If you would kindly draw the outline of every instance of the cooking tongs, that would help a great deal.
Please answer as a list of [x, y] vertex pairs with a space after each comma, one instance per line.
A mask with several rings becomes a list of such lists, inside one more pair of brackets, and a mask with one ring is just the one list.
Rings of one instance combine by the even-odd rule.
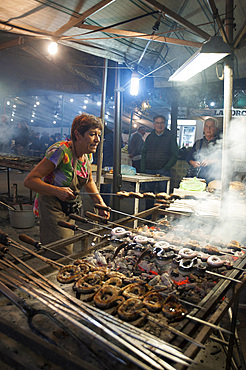
[[34, 309], [30, 306], [22, 299], [21, 299], [11, 290], [4, 284], [0, 281], [0, 291], [14, 304], [22, 311], [27, 318], [29, 327], [34, 333], [38, 335], [45, 340], [52, 344], [57, 345], [57, 343], [53, 340], [40, 331], [39, 329], [34, 326], [33, 321], [34, 316], [38, 315], [39, 314], [47, 316], [49, 318], [57, 323], [57, 320], [50, 314], [47, 311], [43, 310], [38, 310]]

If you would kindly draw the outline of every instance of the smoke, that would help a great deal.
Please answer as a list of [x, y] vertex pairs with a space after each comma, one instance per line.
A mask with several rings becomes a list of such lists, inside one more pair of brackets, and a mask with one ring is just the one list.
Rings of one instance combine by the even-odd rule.
[[[227, 174], [230, 184], [228, 191], [224, 193], [221, 201], [220, 224], [219, 231], [228, 238], [236, 239], [241, 242], [246, 241], [245, 237], [246, 233], [246, 185], [245, 181], [246, 167], [246, 148], [245, 144], [246, 140], [246, 118], [242, 117], [243, 118], [235, 118], [231, 121], [228, 129], [227, 138], [228, 145], [227, 146], [225, 155], [227, 159]], [[235, 188], [231, 186], [235, 184]]]
[[246, 118], [243, 117], [239, 118], [234, 118], [231, 122], [228, 131], [228, 155], [231, 161], [231, 166], [230, 164], [228, 173], [233, 174], [233, 172], [239, 173], [244, 171], [245, 175], [246, 153]]
[[[214, 193], [208, 193], [202, 198], [195, 201], [191, 202], [193, 210], [195, 210], [195, 215], [182, 220], [178, 223], [183, 227], [194, 230], [202, 228], [207, 244], [213, 244], [216, 240], [227, 243], [232, 240], [236, 240], [243, 244], [246, 244], [246, 177], [246, 118], [234, 118], [230, 123], [227, 133], [227, 144], [222, 155], [228, 158], [226, 171], [230, 185], [229, 189], [223, 195], [222, 200], [219, 191]], [[218, 180], [221, 178], [221, 162], [223, 138], [221, 137], [214, 146], [209, 149], [206, 153], [206, 157], [214, 160], [214, 165], [211, 171], [216, 174]], [[189, 239], [196, 239], [193, 232]], [[232, 189], [232, 184], [237, 185]]]
[[9, 153], [11, 150], [11, 142], [14, 138], [15, 131], [13, 126], [11, 122], [10, 124], [8, 117], [6, 115], [2, 115], [1, 117], [0, 128], [0, 152], [5, 153]]
[[197, 148], [197, 152], [194, 153], [194, 156], [195, 160], [201, 163], [205, 161], [209, 164], [205, 167], [202, 167], [202, 166], [198, 168], [198, 173], [197, 177], [203, 178], [204, 177], [204, 175], [207, 180], [207, 182], [209, 182], [213, 180], [219, 180], [221, 177], [221, 171], [222, 151], [222, 136], [220, 136], [220, 138], [215, 142], [210, 142], [207, 148], [202, 148], [200, 151], [200, 148]]

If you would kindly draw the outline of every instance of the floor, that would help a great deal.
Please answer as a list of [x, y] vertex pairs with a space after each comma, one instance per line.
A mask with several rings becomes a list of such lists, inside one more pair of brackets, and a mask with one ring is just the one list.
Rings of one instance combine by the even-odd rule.
[[[197, 364], [190, 367], [189, 370], [196, 370], [194, 369], [205, 370], [226, 369], [226, 356], [223, 347], [218, 343], [209, 339], [206, 344], [206, 350], [201, 350], [196, 358]], [[29, 198], [29, 190], [23, 186], [23, 181], [26, 175], [26, 173], [14, 170], [10, 170], [11, 193], [10, 199], [7, 194], [7, 180], [6, 171], [0, 168], [0, 190], [1, 188], [0, 200], [11, 205], [13, 198], [13, 190], [17, 183], [17, 200], [24, 202], [28, 202]], [[35, 224], [33, 227], [26, 229], [19, 229], [11, 227], [9, 217], [8, 209], [0, 205], [0, 230], [7, 232], [12, 239], [19, 241], [18, 236], [23, 232], [39, 241], [38, 219], [35, 220]], [[244, 289], [240, 297], [240, 301], [238, 313], [237, 330], [241, 348], [241, 353], [246, 353], [246, 289]], [[128, 200], [128, 204], [121, 204], [123, 212], [131, 213], [133, 209], [133, 205], [132, 200]], [[93, 211], [93, 205], [88, 196], [85, 196], [84, 202], [86, 209]], [[241, 366], [237, 354], [235, 357], [237, 364], [231, 367], [231, 369], [246, 369]], [[223, 325], [228, 326], [229, 324], [229, 317], [225, 317]], [[9, 369], [11, 368], [6, 366], [0, 362], [1, 369]], [[75, 245], [75, 251], [80, 249], [80, 245], [79, 243]], [[126, 190], [131, 190], [131, 184], [129, 184], [129, 189], [123, 189]], [[143, 207], [140, 202], [140, 210]]]

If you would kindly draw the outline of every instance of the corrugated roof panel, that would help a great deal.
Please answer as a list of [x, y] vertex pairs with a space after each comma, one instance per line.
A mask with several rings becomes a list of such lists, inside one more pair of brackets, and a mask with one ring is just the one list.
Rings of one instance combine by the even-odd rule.
[[[42, 30], [51, 37], [52, 33], [58, 30], [73, 18], [78, 16], [95, 5], [102, 3], [98, 0], [86, 0], [81, 2], [81, 6], [79, 9], [77, 0], [60, 1], [56, 0], [17, 0], [13, 3], [6, 0], [1, 0], [0, 11], [0, 20], [31, 30]], [[74, 36], [73, 42], [62, 38], [60, 42], [69, 46], [89, 53], [121, 62], [125, 61], [132, 66], [137, 62], [149, 41], [134, 37], [120, 37], [112, 33], [107, 33], [107, 30], [101, 32], [87, 33], [90, 31], [77, 27], [73, 27], [62, 34], [65, 36]], [[109, 27], [118, 22], [123, 22], [156, 10], [154, 6], [146, 0], [116, 0], [100, 10], [90, 15], [85, 19], [84, 24], [102, 27]], [[178, 46], [161, 42], [151, 41], [140, 64], [140, 69], [147, 71], [169, 62], [166, 67], [162, 68], [160, 73], [166, 78], [170, 75], [170, 71], [189, 58], [192, 53], [198, 49], [185, 46]], [[210, 35], [219, 34], [218, 25], [215, 24], [208, 0], [160, 0], [158, 2]], [[158, 32], [167, 37], [203, 42], [204, 38], [179, 23], [167, 15], [162, 15]], [[148, 34], [153, 32], [152, 28], [158, 18], [158, 14], [153, 14], [115, 27], [121, 30], [126, 30]], [[234, 35], [238, 32], [246, 17], [246, 0], [234, 0], [234, 15], [236, 27]], [[225, 15], [225, 0], [215, 0], [215, 4], [223, 22]], [[0, 28], [13, 33], [13, 29], [0, 24]], [[25, 34], [25, 31], [16, 29], [20, 34]], [[79, 39], [82, 39], [80, 44]]]

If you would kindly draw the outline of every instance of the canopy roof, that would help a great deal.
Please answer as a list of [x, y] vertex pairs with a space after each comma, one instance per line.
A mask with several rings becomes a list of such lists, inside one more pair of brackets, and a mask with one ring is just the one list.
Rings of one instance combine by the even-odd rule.
[[[233, 20], [234, 24], [231, 45], [235, 53], [234, 64], [234, 79], [241, 80], [240, 87], [245, 90], [246, 64], [246, 0], [202, 0], [198, 1], [184, 0], [69, 0], [65, 1], [53, 0], [18, 0], [12, 1], [1, 0], [0, 15], [0, 96], [17, 95], [40, 95], [40, 90], [62, 93], [101, 94], [103, 58], [109, 58], [111, 67], [115, 67], [115, 62], [121, 63], [122, 68], [132, 70], [136, 68], [148, 83], [150, 76], [154, 77], [154, 88], [166, 88], [178, 85], [167, 81], [170, 75], [206, 42], [212, 36], [220, 34], [227, 43], [226, 27], [231, 18], [231, 13], [225, 7], [231, 4], [233, 11]], [[216, 86], [223, 86], [216, 73], [216, 68], [213, 66], [185, 83], [186, 90], [180, 88], [180, 98], [186, 98], [193, 89], [188, 85], [212, 81]], [[139, 115], [133, 118], [138, 122], [151, 126], [151, 119], [154, 114], [160, 113], [167, 114], [171, 109], [165, 102], [164, 94], [156, 93], [151, 102], [152, 111], [144, 122]], [[59, 53], [53, 57], [48, 54], [47, 46], [52, 39], [59, 43]], [[56, 110], [53, 106], [61, 106], [62, 97], [46, 97], [46, 105], [51, 107], [52, 112]], [[131, 108], [127, 113], [124, 109], [123, 119], [129, 126]], [[114, 122], [113, 107], [109, 106], [109, 122]], [[84, 102], [76, 107], [75, 114], [83, 110]], [[39, 122], [47, 122], [45, 111]], [[63, 120], [69, 125], [71, 114]], [[96, 106], [90, 113], [97, 114]], [[190, 94], [190, 100], [195, 98]], [[215, 87], [214, 94], [218, 95]]]
[[[14, 36], [11, 40], [1, 42], [0, 49], [17, 46], [33, 55], [33, 45], [30, 51], [30, 41], [44, 39], [55, 40], [59, 43], [90, 54], [123, 63], [132, 70], [137, 66], [139, 71], [143, 76], [154, 71], [155, 81], [155, 86], [169, 86], [168, 79], [172, 73], [212, 36], [220, 34], [224, 40], [228, 42], [225, 30], [231, 17], [225, 4], [231, 4], [233, 11], [234, 32], [232, 46], [236, 52], [235, 68], [236, 78], [246, 77], [245, 55], [246, 7], [246, 0], [236, 0], [232, 1], [216, 0], [203, 0], [199, 1], [179, 0], [100, 0], [71, 0], [67, 1], [35, 0], [15, 0], [14, 4], [6, 0], [2, 0], [0, 11], [0, 29], [7, 32], [11, 32]], [[211, 67], [206, 73], [206, 79], [217, 79], [215, 69]], [[201, 74], [194, 81], [203, 79], [205, 75]]]

